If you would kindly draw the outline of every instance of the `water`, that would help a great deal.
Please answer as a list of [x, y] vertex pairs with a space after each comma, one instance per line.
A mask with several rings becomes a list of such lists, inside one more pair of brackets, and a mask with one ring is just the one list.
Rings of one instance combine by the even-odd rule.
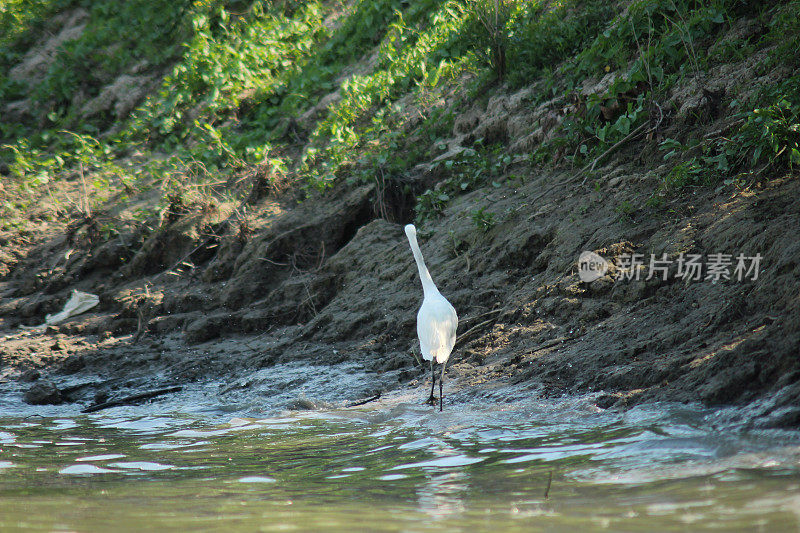
[[[314, 531], [424, 531], [639, 530], [796, 530], [800, 524], [800, 439], [795, 433], [771, 431], [749, 432], [725, 424], [725, 413], [676, 405], [652, 405], [623, 412], [597, 409], [587, 397], [543, 400], [517, 389], [460, 390], [454, 393], [443, 414], [419, 403], [427, 390], [401, 390], [373, 403], [350, 409], [341, 407], [343, 382], [326, 389], [323, 383], [355, 378], [346, 366], [326, 372], [321, 368], [289, 366], [256, 374], [245, 394], [235, 383], [196, 385], [181, 393], [149, 405], [116, 408], [80, 416], [75, 407], [29, 408], [7, 394], [0, 403], [0, 531], [28, 530], [111, 531], [173, 530]], [[286, 410], [318, 385], [326, 401], [309, 410]]]

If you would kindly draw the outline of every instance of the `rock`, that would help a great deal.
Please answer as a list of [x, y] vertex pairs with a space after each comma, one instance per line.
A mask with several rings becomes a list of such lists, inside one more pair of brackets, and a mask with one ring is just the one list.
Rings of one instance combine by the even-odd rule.
[[32, 382], [37, 380], [40, 376], [40, 372], [35, 369], [27, 369], [19, 378], [19, 382]]
[[614, 405], [620, 399], [618, 396], [611, 394], [603, 394], [594, 401], [596, 406], [602, 409], [608, 409]]
[[94, 403], [96, 404], [105, 403], [109, 398], [109, 393], [106, 389], [101, 389], [96, 392], [94, 396]]
[[34, 405], [55, 405], [63, 402], [63, 398], [58, 388], [50, 380], [42, 380], [32, 386], [24, 395], [24, 401], [29, 404]]
[[231, 323], [231, 315], [228, 313], [223, 313], [200, 318], [188, 324], [184, 332], [185, 339], [189, 344], [201, 343], [219, 337], [223, 330], [226, 324]]
[[60, 368], [60, 371], [67, 374], [73, 374], [81, 370], [85, 367], [85, 361], [82, 355], [73, 355], [65, 359]]

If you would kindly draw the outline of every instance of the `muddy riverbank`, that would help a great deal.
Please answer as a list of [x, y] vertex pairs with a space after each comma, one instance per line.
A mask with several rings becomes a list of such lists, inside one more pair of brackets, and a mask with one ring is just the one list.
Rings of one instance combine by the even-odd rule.
[[[137, 61], [53, 101], [41, 76], [46, 72], [83, 80], [82, 61], [54, 53], [66, 38], [89, 39], [74, 47], [94, 57], [128, 46], [96, 44], [114, 36], [103, 7], [89, 13], [76, 6], [8, 34], [4, 65], [18, 101], [3, 102], [4, 116], [16, 116], [0, 165], [0, 378], [6, 391], [35, 404], [81, 404], [196, 382], [227, 380], [244, 394], [252, 385], [247, 377], [279, 363], [350, 364], [365, 376], [350, 401], [404, 387], [425, 387], [414, 324], [423, 293], [402, 226], [416, 220], [421, 247], [435, 282], [459, 313], [459, 331], [447, 376], [461, 388], [503, 384], [543, 397], [591, 393], [600, 409], [623, 409], [646, 402], [669, 401], [743, 407], [743, 423], [768, 427], [800, 427], [800, 188], [796, 162], [800, 92], [786, 47], [796, 39], [797, 3], [648, 4], [621, 2], [615, 11], [599, 5], [518, 5], [520, 14], [509, 50], [540, 62], [534, 70], [503, 73], [475, 58], [487, 49], [472, 5], [327, 2], [298, 8], [275, 3], [267, 14], [255, 4], [228, 22], [228, 13], [174, 13], [176, 48], [187, 56], [162, 57], [159, 66]], [[59, 311], [75, 289], [99, 296], [99, 304], [85, 313], [40, 331], [26, 330]], [[208, 42], [227, 66], [234, 49], [239, 70], [205, 73]], [[588, 251], [603, 262], [594, 279], [582, 279], [578, 258]], [[121, 89], [135, 83], [142, 76], [136, 96], [113, 104]], [[263, 42], [287, 45], [275, 58]], [[553, 39], [547, 20], [565, 21]], [[39, 112], [27, 92], [49, 103]], [[35, 39], [43, 26], [58, 39]], [[375, 28], [359, 22], [375, 15]], [[281, 32], [291, 26], [299, 42]]]
[[[798, 423], [798, 249], [793, 227], [799, 207], [797, 181], [789, 178], [762, 182], [758, 191], [701, 191], [665, 209], [644, 208], [623, 217], [603, 200], [604, 186], [632, 196], [658, 178], [654, 172], [626, 172], [620, 167], [598, 189], [574, 185], [539, 194], [552, 176], [532, 176], [526, 181], [465, 195], [421, 235], [422, 247], [435, 280], [460, 313], [459, 340], [447, 374], [468, 385], [494, 381], [538, 386], [541, 395], [602, 391], [597, 404], [604, 408], [665, 400], [722, 405], [754, 403], [752, 414], [759, 424], [793, 427]], [[116, 384], [91, 385], [61, 395], [60, 401], [89, 402], [124, 390], [234, 376], [247, 388], [246, 373], [280, 362], [302, 360], [324, 365], [352, 361], [366, 374], [390, 376], [352, 396], [423, 382], [424, 371], [417, 361], [414, 321], [422, 293], [401, 224], [368, 215], [369, 186], [307, 200], [298, 207], [281, 208], [277, 202], [265, 202], [262, 223], [244, 242], [235, 230], [227, 234], [190, 268], [143, 276], [157, 261], [155, 253], [180, 258], [182, 251], [145, 245], [124, 265], [104, 265], [104, 248], [79, 251], [38, 278], [43, 262], [62, 256], [70, 245], [56, 227], [19, 252], [20, 260], [4, 283], [2, 360], [4, 380], [17, 382], [21, 390], [50, 379], [58, 389], [65, 376], [102, 375]], [[619, 275], [628, 253], [674, 257], [681, 253], [763, 255], [758, 279], [684, 280], [677, 277], [677, 261], [671, 262], [666, 278]], [[43, 332], [23, 332], [18, 326], [42, 323], [44, 313], [58, 311], [72, 287], [101, 295], [99, 307]], [[588, 283], [580, 280], [576, 263], [582, 250], [594, 250], [612, 264], [605, 276]], [[478, 204], [503, 214], [502, 221], [485, 232], [475, 232], [464, 214]], [[170, 227], [159, 240], [169, 240], [177, 230]]]

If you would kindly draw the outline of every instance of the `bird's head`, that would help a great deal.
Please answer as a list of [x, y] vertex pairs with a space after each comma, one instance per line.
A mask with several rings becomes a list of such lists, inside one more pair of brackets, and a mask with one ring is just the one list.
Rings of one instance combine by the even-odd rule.
[[416, 238], [416, 229], [414, 225], [412, 224], [407, 224], [404, 228], [406, 234], [409, 239], [414, 238]]

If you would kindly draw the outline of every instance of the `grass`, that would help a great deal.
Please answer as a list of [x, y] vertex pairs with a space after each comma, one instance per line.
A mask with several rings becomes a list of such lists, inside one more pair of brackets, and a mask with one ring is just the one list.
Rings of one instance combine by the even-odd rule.
[[[213, 195], [247, 196], [246, 177], [258, 173], [293, 183], [308, 193], [343, 182], [375, 183], [379, 188], [416, 197], [415, 218], [420, 225], [440, 214], [454, 197], [478, 188], [502, 183], [511, 160], [503, 144], [487, 146], [479, 139], [456, 157], [433, 164], [438, 180], [422, 185], [414, 178], [417, 166], [438, 157], [451, 135], [455, 118], [476, 100], [496, 91], [510, 91], [537, 83], [531, 106], [548, 101], [564, 115], [554, 136], [530, 154], [531, 165], [585, 165], [645, 125], [651, 126], [671, 112], [663, 104], [674, 86], [702, 80], [702, 74], [719, 62], [740, 60], [748, 54], [774, 46], [772, 57], [798, 65], [800, 7], [796, 1], [769, 5], [741, 0], [633, 0], [624, 11], [601, 1], [388, 0], [341, 2], [143, 1], [11, 0], [0, 9], [0, 107], [30, 97], [33, 113], [20, 123], [0, 122], [0, 171], [17, 193], [2, 209], [15, 211], [58, 181], [84, 176], [89, 201], [63, 197], [61, 214], [96, 210], [105, 199], [126, 197], [148, 188], [158, 188], [164, 205], [191, 180], [192, 186]], [[664, 189], [712, 185], [743, 172], [794, 168], [800, 161], [798, 142], [799, 82], [796, 76], [760, 91], [747, 101], [725, 100], [726, 110], [739, 122], [729, 135], [698, 140], [679, 134], [660, 141], [661, 154], [672, 167]], [[11, 69], [45, 32], [58, 32], [53, 16], [80, 6], [88, 11], [87, 25], [79, 38], [63, 44], [41, 82], [30, 86], [9, 77]], [[86, 117], [81, 106], [120, 75], [134, 72], [153, 76], [161, 82], [131, 113], [118, 120], [109, 110]], [[739, 42], [722, 37], [743, 16], [763, 22], [765, 31]], [[328, 94], [337, 95], [316, 121], [303, 121], [302, 116]], [[579, 88], [607, 76], [614, 77], [603, 90], [586, 96]], [[483, 230], [493, 221], [480, 215], [474, 225]]]

